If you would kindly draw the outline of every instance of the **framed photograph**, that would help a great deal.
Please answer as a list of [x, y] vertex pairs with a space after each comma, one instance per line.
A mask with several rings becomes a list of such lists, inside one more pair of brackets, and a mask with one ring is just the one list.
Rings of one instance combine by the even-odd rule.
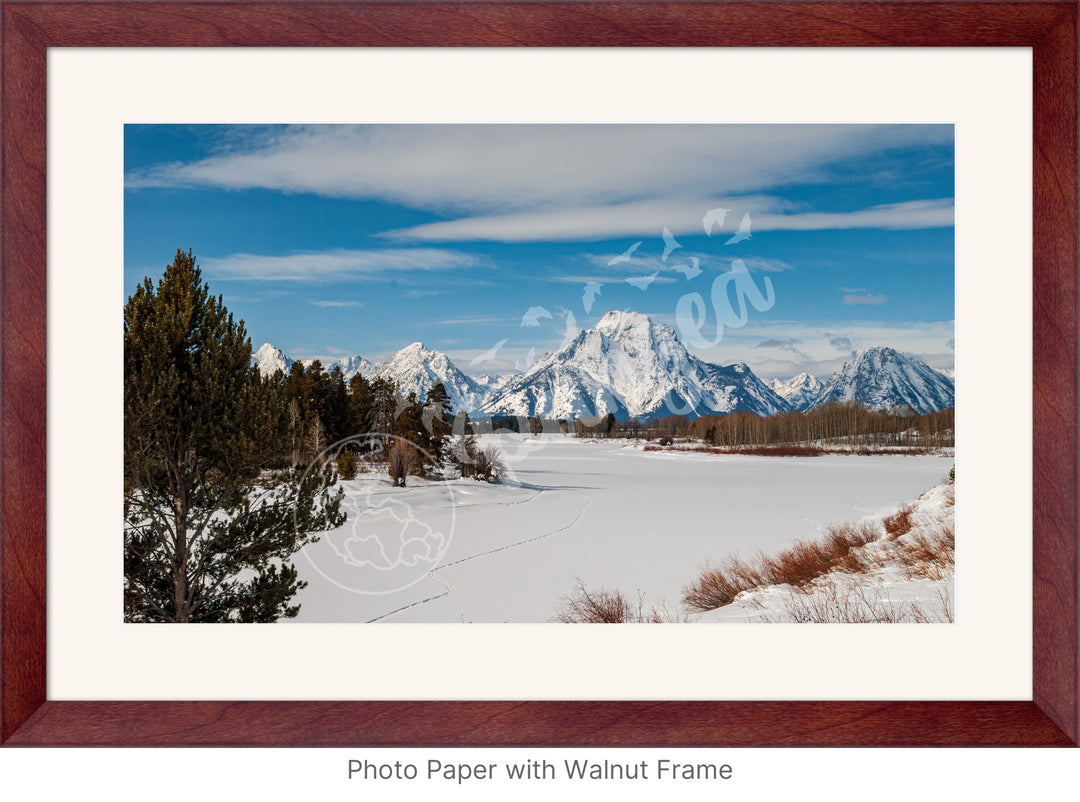
[[[3, 4], [2, 530], [0, 530], [0, 738], [6, 745], [526, 746], [1076, 745], [1077, 737], [1076, 270], [1076, 3]], [[201, 388], [214, 492], [169, 496], [170, 402], [196, 395], [152, 356], [169, 283], [207, 281], [200, 333], [251, 336], [234, 393], [219, 363]], [[201, 584], [177, 585], [176, 526], [210, 533], [189, 554]], [[245, 541], [246, 515], [279, 534], [267, 550]], [[873, 598], [838, 577], [876, 576]], [[118, 295], [126, 299], [123, 344], [114, 315]]]

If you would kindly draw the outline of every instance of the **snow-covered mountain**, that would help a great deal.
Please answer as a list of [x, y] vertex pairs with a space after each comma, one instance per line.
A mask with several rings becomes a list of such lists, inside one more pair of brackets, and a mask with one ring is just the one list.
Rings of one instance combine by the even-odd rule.
[[821, 392], [823, 385], [819, 379], [811, 374], [804, 372], [786, 381], [774, 379], [770, 386], [781, 398], [785, 399], [793, 410], [803, 410], [810, 406]]
[[891, 348], [874, 347], [861, 350], [827, 381], [809, 408], [832, 402], [854, 401], [862, 406], [876, 410], [885, 410], [900, 406], [908, 406], [921, 414], [955, 406], [953, 382], [921, 361], [909, 357]]
[[410, 392], [415, 392], [420, 400], [424, 399], [428, 390], [437, 382], [442, 382], [451, 400], [454, 410], [475, 411], [481, 404], [485, 395], [485, 389], [473, 379], [465, 374], [442, 352], [425, 348], [422, 343], [415, 342], [397, 352], [378, 369], [377, 375], [396, 382], [401, 394], [407, 397]]
[[336, 360], [329, 364], [325, 365], [325, 369], [329, 372], [336, 366], [340, 366], [346, 381], [350, 380], [355, 373], [359, 373], [366, 378], [372, 377], [378, 370], [378, 366], [374, 363], [360, 355], [355, 355]]
[[282, 351], [269, 343], [263, 343], [252, 356], [252, 364], [258, 367], [260, 372], [264, 376], [270, 376], [279, 370], [287, 374], [295, 360], [291, 359]]
[[787, 403], [759, 380], [743, 362], [724, 367], [707, 363], [690, 354], [670, 326], [654, 324], [645, 314], [613, 311], [604, 315], [594, 329], [583, 331], [561, 351], [544, 353], [528, 370], [512, 378], [501, 391], [493, 394], [480, 410], [485, 414], [538, 415], [547, 418], [602, 416], [610, 412], [621, 418], [631, 417], [644, 418], [682, 413], [692, 417], [746, 410], [768, 415], [789, 409]]

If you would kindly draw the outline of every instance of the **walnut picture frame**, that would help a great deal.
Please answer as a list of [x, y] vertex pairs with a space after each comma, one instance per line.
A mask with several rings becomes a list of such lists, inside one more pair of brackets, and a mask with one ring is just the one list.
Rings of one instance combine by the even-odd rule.
[[[1077, 363], [1077, 2], [937, 3], [766, 2], [610, 3], [572, 2], [480, 3], [466, 2], [342, 3], [63, 3], [3, 2], [0, 131], [2, 142], [2, 227], [0, 231], [0, 390], [0, 744], [12, 746], [775, 746], [1076, 746], [1080, 740], [1078, 652]], [[1033, 479], [1040, 495], [1034, 507], [1032, 700], [1028, 701], [51, 701], [46, 693], [46, 159], [47, 49], [83, 47], [1014, 47], [1031, 48], [1033, 61], [1033, 315]]]

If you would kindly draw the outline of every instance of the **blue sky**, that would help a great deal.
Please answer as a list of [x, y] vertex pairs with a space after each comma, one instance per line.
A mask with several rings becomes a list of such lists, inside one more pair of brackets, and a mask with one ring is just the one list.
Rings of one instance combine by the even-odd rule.
[[[378, 362], [414, 340], [444, 351], [461, 367], [505, 339], [494, 358], [472, 372], [504, 373], [564, 341], [569, 330], [591, 327], [608, 310], [634, 310], [674, 326], [695, 353], [720, 365], [744, 360], [765, 380], [806, 371], [827, 375], [857, 348], [889, 344], [941, 368], [953, 367], [954, 267], [954, 151], [952, 126], [886, 125], [547, 125], [259, 126], [125, 125], [125, 300], [145, 275], [158, 279], [178, 247], [193, 250], [211, 288], [246, 325], [255, 347], [268, 340], [295, 358], [363, 355]], [[771, 283], [773, 305], [748, 309], [744, 326], [715, 325], [732, 261], [741, 259], [760, 293]], [[676, 314], [680, 301], [697, 312], [696, 337]], [[732, 242], [744, 219], [752, 236]], [[655, 276], [651, 283], [625, 281]]]

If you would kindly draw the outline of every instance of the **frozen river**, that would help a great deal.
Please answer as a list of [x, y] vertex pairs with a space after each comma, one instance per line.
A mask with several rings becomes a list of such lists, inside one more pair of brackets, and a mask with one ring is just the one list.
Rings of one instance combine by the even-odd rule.
[[678, 608], [682, 589], [704, 565], [736, 552], [748, 557], [759, 550], [775, 551], [799, 539], [815, 538], [823, 525], [887, 513], [943, 480], [954, 461], [942, 456], [833, 456], [786, 458], [646, 452], [619, 442], [548, 436], [499, 435], [482, 439], [500, 444], [516, 484], [486, 485], [469, 480], [415, 484], [402, 490], [389, 487], [384, 475], [347, 483], [349, 522], [296, 557], [297, 569], [310, 586], [299, 592], [300, 622], [548, 622], [579, 577], [590, 588], [620, 589], [629, 599]]

